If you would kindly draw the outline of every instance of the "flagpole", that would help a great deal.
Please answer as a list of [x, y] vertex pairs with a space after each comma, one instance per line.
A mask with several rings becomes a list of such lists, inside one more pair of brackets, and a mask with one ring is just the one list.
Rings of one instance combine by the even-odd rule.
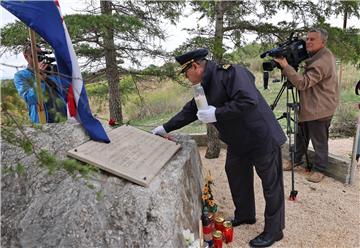
[[29, 32], [31, 43], [31, 49], [33, 61], [34, 69], [36, 84], [36, 90], [38, 102], [37, 106], [38, 108], [38, 112], [39, 120], [41, 124], [45, 124], [46, 123], [46, 119], [43, 101], [43, 97], [41, 85], [40, 72], [39, 67], [37, 54], [36, 43], [35, 32], [30, 28], [29, 27]]

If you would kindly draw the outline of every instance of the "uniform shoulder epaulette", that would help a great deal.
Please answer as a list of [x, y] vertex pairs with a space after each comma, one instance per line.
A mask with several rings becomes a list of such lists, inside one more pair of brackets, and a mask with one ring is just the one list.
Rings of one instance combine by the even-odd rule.
[[221, 68], [227, 70], [231, 67], [231, 64], [225, 64], [221, 65]]

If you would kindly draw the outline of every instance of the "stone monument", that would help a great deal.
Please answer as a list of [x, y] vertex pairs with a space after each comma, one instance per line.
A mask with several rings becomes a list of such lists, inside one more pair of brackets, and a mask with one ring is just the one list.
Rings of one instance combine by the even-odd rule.
[[[183, 230], [188, 229], [195, 234], [195, 238], [199, 237], [198, 225], [201, 213], [201, 197], [202, 179], [201, 162], [195, 142], [185, 135], [177, 137], [181, 145], [181, 149], [167, 162], [146, 188], [103, 171], [98, 172], [87, 181], [81, 178], [75, 178], [62, 170], [56, 172], [50, 175], [44, 168], [39, 167], [36, 157], [32, 154], [28, 155], [20, 148], [2, 140], [2, 169], [8, 171], [19, 163], [25, 166], [24, 173], [2, 173], [1, 184], [1, 247], [117, 247], [184, 247]], [[45, 149], [60, 159], [66, 159], [67, 151], [89, 140], [79, 124], [45, 124], [41, 130], [32, 128], [25, 128], [25, 134], [34, 141], [35, 149]], [[95, 186], [94, 190], [85, 185], [89, 182]], [[99, 198], [97, 192], [102, 192]]]

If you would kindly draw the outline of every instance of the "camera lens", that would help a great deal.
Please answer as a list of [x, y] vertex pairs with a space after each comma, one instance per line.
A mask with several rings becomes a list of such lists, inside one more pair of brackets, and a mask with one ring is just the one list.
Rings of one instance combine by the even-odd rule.
[[275, 68], [279, 66], [279, 65], [276, 61], [272, 60], [264, 62], [263, 63], [263, 70], [266, 71], [271, 71]]
[[39, 62], [43, 61], [45, 58], [46, 57], [42, 54], [38, 54], [38, 56], [37, 57]]

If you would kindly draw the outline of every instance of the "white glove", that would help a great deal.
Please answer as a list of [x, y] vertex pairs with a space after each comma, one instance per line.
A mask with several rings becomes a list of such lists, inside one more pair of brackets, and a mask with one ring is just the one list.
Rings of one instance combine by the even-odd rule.
[[163, 125], [159, 126], [152, 130], [152, 134], [156, 135], [165, 136], [167, 133], [163, 126], [161, 126]]
[[209, 105], [207, 109], [198, 110], [197, 115], [198, 118], [201, 122], [206, 123], [212, 123], [217, 121], [216, 118], [215, 113], [216, 107]]

